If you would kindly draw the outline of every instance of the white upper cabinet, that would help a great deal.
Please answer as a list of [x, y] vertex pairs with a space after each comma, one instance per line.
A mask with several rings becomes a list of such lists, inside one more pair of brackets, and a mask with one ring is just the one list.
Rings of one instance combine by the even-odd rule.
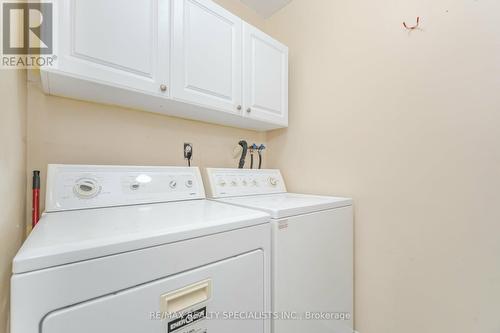
[[245, 114], [247, 117], [277, 124], [284, 126], [288, 126], [288, 48], [252, 26], [245, 24], [244, 29], [244, 96]]
[[55, 95], [136, 109], [219, 124], [264, 131], [288, 126], [288, 51], [286, 47], [210, 0], [54, 0], [54, 21], [55, 67], [41, 67], [42, 86], [45, 92]]
[[209, 0], [177, 0], [173, 2], [174, 21], [172, 94], [173, 98], [233, 113], [241, 113], [242, 95], [242, 20]]
[[59, 70], [93, 80], [157, 94], [168, 94], [169, 72], [170, 0], [144, 0], [139, 3], [135, 0], [61, 0], [59, 4], [59, 33], [58, 66]]

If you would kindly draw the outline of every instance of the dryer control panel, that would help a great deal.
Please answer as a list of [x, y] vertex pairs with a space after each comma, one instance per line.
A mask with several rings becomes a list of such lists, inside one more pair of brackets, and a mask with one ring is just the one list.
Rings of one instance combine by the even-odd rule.
[[46, 212], [140, 204], [188, 200], [206, 198], [199, 168], [171, 167], [110, 166], [70, 165], [49, 165], [47, 177], [46, 206]]
[[286, 187], [282, 176], [280, 170], [262, 169], [228, 169], [206, 168], [206, 182], [210, 197], [215, 198], [219, 198], [254, 195], [282, 193], [286, 193]]

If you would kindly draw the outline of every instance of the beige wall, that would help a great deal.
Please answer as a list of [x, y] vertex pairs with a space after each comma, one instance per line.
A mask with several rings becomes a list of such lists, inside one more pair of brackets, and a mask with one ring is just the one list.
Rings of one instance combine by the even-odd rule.
[[[193, 165], [203, 167], [214, 166], [237, 167], [237, 159], [233, 159], [233, 149], [241, 138], [252, 142], [260, 143], [265, 142], [265, 133], [244, 130], [192, 121], [145, 112], [45, 95], [41, 90], [39, 78], [34, 74], [28, 85], [28, 146], [27, 175], [31, 175], [32, 170], [38, 169], [42, 171], [42, 184], [46, 181], [46, 166], [50, 163], [112, 164], [135, 165], [186, 165], [183, 156], [183, 142], [194, 143], [194, 154]], [[236, 0], [218, 0], [221, 5], [256, 26], [261, 26], [264, 22], [254, 12]], [[42, 185], [41, 207], [43, 210], [45, 192]], [[28, 185], [27, 197], [30, 204], [31, 191]]]
[[25, 199], [24, 190], [26, 182], [25, 174], [26, 162], [26, 77], [25, 71], [5, 70], [0, 70], [0, 172], [1, 177], [0, 186], [0, 295], [0, 333], [8, 332], [9, 295], [11, 270], [11, 261], [21, 244], [24, 234], [24, 215]]
[[[500, 332], [500, 85], [500, 2], [496, 0], [466, 1], [440, 0], [349, 0], [296, 0], [268, 21], [265, 29], [290, 47], [290, 129], [271, 132], [268, 137], [271, 154], [270, 166], [283, 169], [290, 190], [353, 196], [356, 204], [355, 241], [355, 312], [357, 329], [362, 333]], [[409, 34], [402, 29], [402, 21], [414, 22], [418, 15], [422, 17], [422, 30]]]

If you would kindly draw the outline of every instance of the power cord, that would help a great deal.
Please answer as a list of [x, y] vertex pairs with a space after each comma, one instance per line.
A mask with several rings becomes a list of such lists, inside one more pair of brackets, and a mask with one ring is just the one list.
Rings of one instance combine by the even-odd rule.
[[248, 149], [250, 150], [250, 154], [251, 160], [250, 169], [253, 169], [254, 161], [254, 155], [255, 151], [259, 148], [258, 147], [255, 143]]
[[263, 151], [267, 148], [262, 144], [257, 148], [257, 151], [259, 156], [259, 160], [258, 169], [261, 169], [262, 165], [262, 161], [263, 159], [262, 155]]

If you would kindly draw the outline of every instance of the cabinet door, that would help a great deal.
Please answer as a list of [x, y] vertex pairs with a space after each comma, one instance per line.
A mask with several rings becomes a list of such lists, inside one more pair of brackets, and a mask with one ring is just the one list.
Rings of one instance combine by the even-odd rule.
[[288, 126], [288, 48], [252, 26], [245, 24], [244, 30], [244, 97], [245, 115], [248, 117], [285, 126]]
[[122, 87], [134, 89], [160, 95], [168, 95], [169, 72], [170, 18], [170, 0], [144, 0], [139, 3], [135, 0], [62, 0], [60, 4], [58, 63], [59, 70], [89, 80]]
[[209, 0], [175, 0], [173, 4], [174, 17], [172, 87], [172, 94], [175, 99], [233, 113], [241, 113], [242, 87], [242, 20]]

